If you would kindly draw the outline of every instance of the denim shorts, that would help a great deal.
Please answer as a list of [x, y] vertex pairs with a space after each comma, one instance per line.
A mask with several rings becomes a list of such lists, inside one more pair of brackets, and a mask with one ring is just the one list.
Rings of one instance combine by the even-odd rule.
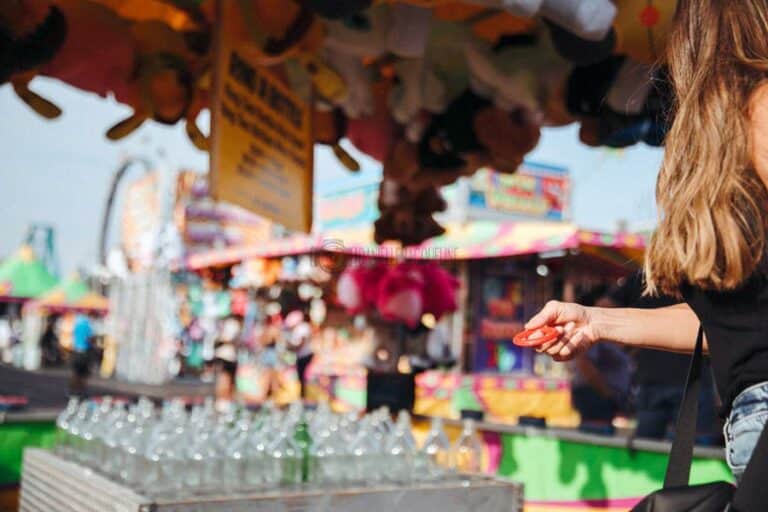
[[763, 382], [752, 386], [741, 392], [733, 402], [732, 409], [724, 427], [724, 435], [726, 443], [726, 460], [735, 478], [739, 481], [747, 465], [768, 417], [768, 382]]

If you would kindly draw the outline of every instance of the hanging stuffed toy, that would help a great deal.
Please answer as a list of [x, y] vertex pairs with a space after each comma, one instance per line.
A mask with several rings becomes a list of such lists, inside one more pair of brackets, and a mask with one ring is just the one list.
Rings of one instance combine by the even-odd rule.
[[425, 282], [420, 272], [410, 264], [401, 264], [390, 269], [381, 279], [378, 285], [378, 295], [376, 303], [376, 309], [383, 319], [389, 321], [400, 321], [412, 329], [419, 324], [423, 311], [425, 289], [424, 291]]
[[428, 293], [424, 293], [424, 313], [431, 313], [437, 321], [446, 314], [456, 311], [457, 307], [457, 299], [456, 295], [459, 287], [459, 280], [449, 272], [437, 264], [431, 262], [420, 265], [420, 270], [424, 282], [428, 288]]
[[87, 0], [56, 0], [52, 2], [29, 0], [14, 4], [23, 6], [21, 15], [14, 18], [17, 27], [40, 18], [40, 12], [50, 13], [57, 19], [59, 14], [66, 27], [66, 35], [57, 51], [53, 52], [43, 61], [23, 72], [11, 76], [11, 81], [22, 99], [48, 119], [60, 115], [61, 111], [51, 103], [38, 97], [29, 91], [29, 83], [37, 74], [55, 78], [75, 87], [105, 97], [112, 94], [117, 101], [133, 108], [135, 113], [109, 130], [106, 135], [111, 139], [118, 139], [137, 129], [148, 117], [165, 124], [173, 124], [186, 116], [195, 96], [195, 57], [186, 50], [183, 36], [163, 23], [152, 21], [132, 24], [104, 6]]
[[348, 266], [341, 274], [337, 282], [336, 293], [337, 300], [351, 315], [362, 313], [375, 307], [378, 295], [379, 282], [387, 271], [387, 264], [380, 262], [363, 262]]
[[617, 39], [615, 53], [625, 55], [637, 61], [649, 64], [657, 63], [663, 57], [677, 4], [677, 0], [616, 0], [618, 11], [615, 22], [615, 28]]
[[347, 93], [336, 104], [342, 107], [349, 117], [354, 118], [372, 114], [374, 107], [369, 85], [373, 78], [373, 70], [363, 62], [379, 59], [389, 55], [408, 61], [421, 59], [426, 47], [432, 15], [431, 10], [407, 5], [397, 4], [393, 5], [381, 4], [342, 19], [327, 21], [327, 33], [322, 54], [327, 62], [342, 76], [347, 86]]
[[491, 167], [501, 172], [514, 173], [522, 162], [524, 156], [536, 146], [540, 136], [540, 126], [530, 120], [525, 111], [520, 109], [510, 112], [501, 109], [470, 91], [466, 91], [463, 95], [453, 102], [444, 113], [433, 116], [419, 143], [413, 144], [403, 139], [398, 140], [384, 165], [384, 176], [416, 193], [429, 188], [437, 188], [455, 182], [459, 177], [472, 174], [481, 167]]
[[400, 130], [393, 118], [387, 106], [387, 100], [391, 87], [391, 81], [383, 79], [374, 83], [371, 87], [371, 92], [373, 99], [373, 112], [357, 118], [353, 117], [348, 118], [346, 122], [346, 136], [356, 149], [380, 162], [384, 162], [388, 157], [394, 146], [395, 140], [400, 134]]
[[671, 107], [672, 91], [663, 70], [656, 71], [644, 64], [619, 56], [614, 56], [596, 65], [575, 68], [568, 82], [568, 108], [581, 121], [580, 140], [590, 146], [626, 147], [642, 141], [653, 146], [661, 145], [667, 130], [667, 115]]
[[313, 111], [313, 132], [316, 143], [329, 146], [341, 164], [350, 171], [355, 172], [360, 171], [360, 165], [340, 144], [340, 140], [345, 136], [347, 129], [347, 119], [343, 112], [339, 108], [329, 109], [320, 107], [316, 107]]
[[461, 22], [452, 22], [433, 20], [423, 58], [397, 61], [393, 67], [397, 80], [390, 93], [388, 103], [390, 112], [397, 122], [404, 126], [406, 137], [413, 142], [418, 141], [425, 127], [425, 115], [442, 113], [452, 101], [461, 95], [469, 85], [470, 74], [465, 50], [476, 39], [469, 24]]
[[380, 244], [390, 240], [400, 241], [404, 246], [417, 245], [430, 238], [441, 235], [445, 232], [444, 228], [438, 224], [432, 214], [446, 210], [446, 203], [437, 188], [426, 188], [418, 192], [413, 192], [407, 188], [391, 180], [385, 178], [381, 181], [378, 205], [380, 216], [374, 223], [374, 240]]
[[437, 264], [432, 262], [424, 263], [409, 261], [390, 263], [375, 261], [367, 261], [351, 265], [343, 271], [337, 283], [337, 300], [349, 314], [378, 314], [381, 318], [388, 321], [401, 322], [413, 329], [419, 324], [423, 313], [430, 313], [437, 319], [457, 309], [456, 295], [459, 285], [457, 279]]
[[354, 15], [368, 8], [371, 4], [373, 0], [335, 0], [331, 2], [324, 0], [301, 0], [303, 4], [308, 7], [321, 17], [329, 19], [343, 19]]
[[28, 86], [29, 82], [34, 75], [34, 69], [53, 58], [65, 41], [67, 34], [67, 24], [65, 16], [57, 6], [43, 3], [8, 2], [0, 6], [0, 85], [10, 81], [20, 99], [42, 116], [50, 119], [60, 115], [61, 111], [58, 107], [30, 90]]

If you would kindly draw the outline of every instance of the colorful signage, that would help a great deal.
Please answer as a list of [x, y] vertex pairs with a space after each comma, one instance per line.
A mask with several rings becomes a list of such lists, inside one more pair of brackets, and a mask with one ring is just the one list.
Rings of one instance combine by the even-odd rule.
[[470, 182], [469, 207], [520, 217], [558, 221], [566, 220], [568, 209], [570, 183], [568, 175], [562, 169], [545, 167], [546, 171], [540, 171], [544, 166], [536, 166], [526, 163], [517, 174], [504, 174], [486, 169], [478, 171]]
[[494, 372], [505, 373], [525, 371], [527, 364], [524, 350], [512, 344], [512, 337], [523, 329], [522, 281], [513, 278], [484, 276], [482, 283], [474, 292], [481, 296], [474, 318], [474, 362], [473, 371], [478, 372]]
[[270, 219], [292, 230], [310, 232], [312, 219], [313, 143], [311, 123], [311, 108], [265, 67], [260, 65], [253, 49], [253, 41], [248, 38], [239, 6], [242, 2], [218, 1], [219, 17], [212, 106], [211, 191], [214, 198], [232, 203]]
[[352, 189], [325, 194], [317, 199], [315, 223], [315, 229], [320, 231], [340, 229], [365, 224], [369, 225], [375, 221], [379, 215], [377, 204], [379, 185], [375, 183]]

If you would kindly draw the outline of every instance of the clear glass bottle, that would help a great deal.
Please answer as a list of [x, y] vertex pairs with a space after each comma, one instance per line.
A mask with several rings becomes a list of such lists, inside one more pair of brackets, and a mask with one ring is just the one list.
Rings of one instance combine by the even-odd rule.
[[301, 453], [292, 436], [289, 436], [286, 431], [281, 431], [270, 448], [269, 453], [270, 463], [270, 469], [266, 475], [268, 484], [277, 485], [294, 485], [300, 483], [302, 475], [301, 460]]
[[453, 449], [453, 466], [457, 472], [468, 474], [479, 473], [480, 471], [482, 452], [482, 442], [476, 431], [473, 419], [466, 419], [463, 423], [462, 433], [456, 442]]
[[80, 399], [71, 396], [66, 407], [58, 416], [56, 422], [57, 429], [55, 447], [55, 452], [63, 457], [69, 457], [72, 453], [72, 441], [70, 437], [70, 427], [77, 414], [80, 403]]
[[442, 419], [438, 417], [433, 417], [430, 430], [419, 453], [419, 457], [416, 463], [416, 467], [415, 474], [419, 477], [430, 480], [436, 480], [441, 478], [450, 470], [451, 464], [451, 446], [448, 438], [443, 428], [443, 423]]

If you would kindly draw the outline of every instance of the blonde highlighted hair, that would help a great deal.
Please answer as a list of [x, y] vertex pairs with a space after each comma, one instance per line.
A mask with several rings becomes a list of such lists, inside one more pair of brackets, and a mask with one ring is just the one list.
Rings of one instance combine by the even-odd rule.
[[760, 262], [766, 242], [764, 201], [766, 190], [755, 171], [751, 158], [749, 112], [751, 93], [768, 77], [768, 0], [679, 0], [675, 24], [668, 43], [667, 63], [675, 94], [673, 121], [665, 143], [665, 154], [656, 189], [659, 217], [658, 227], [651, 241], [646, 260], [647, 292], [679, 295], [680, 286], [688, 284], [707, 290], [730, 290], [736, 288], [753, 274]]

